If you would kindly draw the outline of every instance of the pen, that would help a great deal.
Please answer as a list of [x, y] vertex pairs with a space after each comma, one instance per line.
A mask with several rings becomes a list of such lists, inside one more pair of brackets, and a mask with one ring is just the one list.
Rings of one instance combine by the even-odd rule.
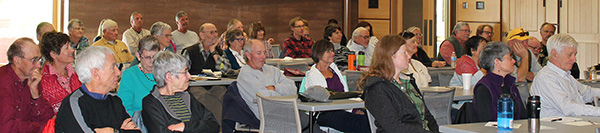
[[561, 118], [555, 118], [557, 119], [552, 119], [551, 122], [560, 121], [563, 119]]

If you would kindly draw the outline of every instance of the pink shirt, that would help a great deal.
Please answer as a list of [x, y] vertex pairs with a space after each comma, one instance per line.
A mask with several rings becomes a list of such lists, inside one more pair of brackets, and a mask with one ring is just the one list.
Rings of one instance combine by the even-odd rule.
[[[448, 41], [446, 40], [441, 44], [439, 54], [440, 52], [440, 54], [446, 62], [447, 64], [451, 64], [451, 60], [450, 57], [452, 54], [452, 52], [455, 52], [454, 46]], [[465, 47], [465, 42], [467, 41], [462, 41], [458, 39], [455, 39], [460, 43], [463, 48]], [[452, 36], [456, 38], [455, 34], [454, 36], [453, 34]], [[457, 59], [459, 56], [460, 55], [457, 55]]]

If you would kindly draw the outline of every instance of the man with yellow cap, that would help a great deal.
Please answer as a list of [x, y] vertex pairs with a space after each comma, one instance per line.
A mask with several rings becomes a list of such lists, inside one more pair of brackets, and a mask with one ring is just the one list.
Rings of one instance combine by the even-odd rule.
[[529, 35], [529, 33], [522, 28], [518, 28], [510, 31], [507, 36], [508, 43], [513, 53], [513, 57], [516, 62], [515, 64], [516, 68], [512, 74], [512, 76], [517, 77], [517, 82], [532, 81], [535, 75], [542, 67], [537, 61], [537, 59], [532, 51], [528, 50], [525, 46], [527, 46], [529, 39], [533, 39]]

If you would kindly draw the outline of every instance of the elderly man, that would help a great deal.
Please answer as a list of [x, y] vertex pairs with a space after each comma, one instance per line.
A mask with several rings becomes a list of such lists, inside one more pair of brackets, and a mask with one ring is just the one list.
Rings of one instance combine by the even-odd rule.
[[352, 39], [351, 39], [349, 44], [348, 47], [350, 51], [354, 51], [356, 55], [360, 54], [357, 52], [361, 51], [365, 53], [364, 67], [365, 66], [370, 66], [371, 60], [375, 47], [376, 46], [368, 42], [370, 41], [369, 31], [367, 28], [361, 27], [357, 27], [354, 31], [352, 35]]
[[121, 71], [117, 69], [114, 53], [109, 48], [98, 46], [92, 46], [83, 51], [75, 61], [75, 70], [83, 84], [80, 88], [76, 90], [64, 98], [57, 114], [55, 122], [55, 132], [116, 132], [126, 130], [139, 130], [131, 120], [130, 116], [125, 109], [120, 98], [115, 95], [108, 94], [110, 90], [115, 89], [118, 84]]
[[49, 104], [41, 97], [41, 90], [38, 90], [42, 76], [40, 72], [41, 65], [44, 61], [39, 48], [31, 38], [19, 38], [8, 48], [7, 55], [9, 63], [10, 64], [0, 67], [0, 77], [4, 77], [0, 82], [0, 89], [3, 93], [0, 93], [0, 132], [41, 132], [49, 119], [53, 116], [53, 112]]
[[76, 50], [76, 54], [81, 52], [82, 51], [86, 48], [89, 47], [90, 43], [89, 39], [87, 37], [83, 36], [84, 32], [84, 24], [81, 20], [77, 19], [71, 19], [68, 23], [68, 28], [69, 36], [71, 41], [70, 42], [71, 46]]
[[191, 62], [191, 67], [189, 71], [191, 75], [201, 74], [203, 69], [211, 69], [211, 71], [215, 71], [220, 70], [221, 59], [219, 57], [223, 54], [223, 50], [220, 49], [216, 43], [217, 43], [218, 36], [217, 29], [215, 25], [211, 23], [205, 23], [199, 28], [200, 35], [199, 35], [202, 41], [195, 44], [184, 49], [182, 52]]
[[469, 38], [471, 31], [467, 22], [458, 22], [454, 27], [452, 31], [452, 36], [449, 37], [444, 40], [441, 45], [439, 49], [440, 49], [438, 56], [438, 60], [442, 61], [446, 61], [447, 64], [451, 64], [451, 56], [453, 52], [455, 53], [456, 57], [460, 57], [465, 54], [465, 48], [464, 50], [466, 40]]
[[122, 69], [123, 65], [132, 62], [134, 58], [130, 51], [125, 43], [119, 40], [117, 40], [118, 36], [118, 26], [116, 22], [110, 19], [106, 19], [108, 20], [105, 20], [102, 26], [102, 30], [103, 34], [102, 38], [96, 42], [91, 45], [94, 46], [103, 46], [108, 48], [112, 50], [115, 56], [117, 64], [119, 65], [119, 69]]
[[127, 29], [123, 34], [122, 40], [123, 38], [123, 40], [131, 51], [131, 53], [133, 53], [137, 52], [137, 49], [139, 40], [145, 36], [150, 35], [150, 31], [142, 28], [143, 24], [143, 17], [142, 13], [136, 11], [131, 14], [130, 19], [131, 28]]
[[533, 52], [526, 48], [528, 45], [528, 40], [533, 37], [528, 36], [529, 33], [522, 28], [518, 28], [510, 31], [507, 36], [507, 40], [509, 40], [508, 44], [511, 48], [512, 52], [514, 56], [513, 57], [517, 63], [514, 64], [516, 68], [512, 74], [512, 76], [517, 77], [517, 82], [532, 81], [535, 75], [542, 67], [537, 61], [537, 59], [533, 53]]
[[305, 31], [304, 27], [308, 25], [305, 20], [299, 17], [294, 17], [289, 23], [290, 28], [292, 31], [292, 35], [283, 42], [284, 55], [285, 57], [300, 58], [310, 58], [311, 52], [311, 48], [314, 42], [310, 39], [305, 37], [304, 35]]
[[556, 28], [557, 27], [553, 24], [551, 24], [546, 22], [542, 24], [539, 31], [542, 38], [541, 42], [542, 46], [540, 52], [541, 54], [538, 60], [538, 62], [544, 66], [545, 66], [548, 60], [548, 53], [547, 46], [547, 42], [550, 37], [555, 34]]
[[189, 25], [188, 15], [187, 13], [183, 11], [179, 11], [176, 15], [175, 19], [178, 27], [178, 29], [172, 32], [171, 31], [173, 44], [175, 45], [173, 49], [178, 53], [182, 53], [183, 49], [199, 42], [198, 34], [196, 32], [189, 30], [188, 31]]
[[52, 31], [55, 31], [54, 27], [51, 23], [45, 22], [41, 22], [41, 23], [37, 25], [36, 31], [37, 39], [38, 43], [41, 42], [42, 36], [44, 33]]
[[536, 75], [530, 90], [531, 95], [539, 95], [542, 104], [540, 113], [541, 117], [553, 117], [576, 116], [600, 116], [600, 108], [585, 104], [593, 101], [595, 96], [596, 97], [600, 96], [600, 89], [581, 84], [581, 83], [568, 74], [576, 60], [577, 48], [578, 44], [573, 37], [566, 34], [558, 34], [549, 38], [546, 44], [550, 55], [548, 64]]

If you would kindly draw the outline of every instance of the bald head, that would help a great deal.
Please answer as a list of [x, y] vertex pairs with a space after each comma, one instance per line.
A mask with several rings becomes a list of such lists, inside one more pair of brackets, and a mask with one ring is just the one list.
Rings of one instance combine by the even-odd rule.
[[531, 50], [537, 58], [540, 52], [541, 48], [541, 44], [539, 40], [537, 38], [533, 37], [529, 39], [528, 40], [528, 46], [527, 48]]
[[218, 39], [218, 33], [217, 29], [215, 25], [211, 23], [205, 23], [201, 25], [199, 31], [199, 37], [201, 38], [203, 46], [204, 45], [211, 45], [216, 43]]

